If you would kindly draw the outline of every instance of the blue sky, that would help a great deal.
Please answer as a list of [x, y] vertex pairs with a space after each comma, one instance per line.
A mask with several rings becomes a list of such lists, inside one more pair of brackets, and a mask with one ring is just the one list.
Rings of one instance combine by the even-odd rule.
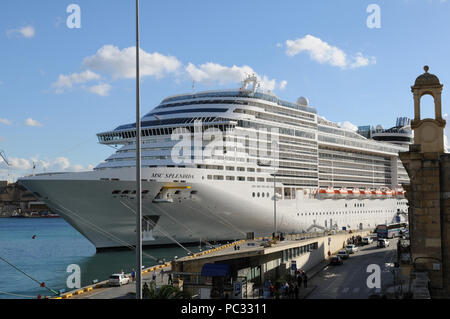
[[[413, 116], [413, 105], [410, 87], [426, 63], [430, 66], [430, 72], [436, 74], [444, 85], [443, 98], [443, 114], [449, 113], [450, 43], [446, 37], [450, 27], [450, 1], [443, 0], [339, 1], [234, 1], [157, 1], [141, 0], [141, 46], [143, 51], [142, 112], [146, 113], [167, 96], [191, 91], [193, 78], [197, 90], [209, 89], [236, 88], [245, 73], [254, 72], [260, 77], [266, 89], [270, 89], [281, 98], [293, 102], [300, 96], [307, 96], [320, 115], [335, 122], [392, 126], [397, 116]], [[82, 170], [96, 165], [114, 150], [97, 143], [96, 133], [112, 129], [121, 124], [134, 122], [135, 81], [132, 75], [134, 40], [134, 0], [70, 0], [3, 0], [0, 5], [0, 149], [5, 151], [14, 167], [8, 171], [4, 163], [0, 163], [0, 179], [30, 173], [33, 160], [38, 164], [36, 170]], [[69, 15], [65, 9], [72, 3], [79, 5], [81, 12], [81, 29], [69, 29], [65, 23]], [[377, 4], [381, 10], [381, 28], [368, 28], [366, 21], [370, 13], [365, 11], [370, 4]], [[423, 97], [424, 116], [432, 116], [432, 98]]]

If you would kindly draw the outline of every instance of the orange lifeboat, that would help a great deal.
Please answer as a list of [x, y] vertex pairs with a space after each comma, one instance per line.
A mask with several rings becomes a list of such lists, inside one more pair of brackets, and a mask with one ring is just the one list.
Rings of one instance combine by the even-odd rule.
[[406, 193], [402, 190], [397, 190], [396, 196], [399, 198], [404, 198], [404, 193]]
[[331, 188], [323, 189], [325, 188], [320, 188], [318, 192], [318, 195], [323, 198], [329, 198], [333, 197], [334, 193], [333, 189]]
[[366, 197], [370, 197], [372, 193], [370, 190], [367, 189], [363, 191], [364, 196]]
[[386, 193], [387, 197], [392, 197], [393, 196], [393, 192], [394, 194], [395, 192], [391, 190], [387, 190]]

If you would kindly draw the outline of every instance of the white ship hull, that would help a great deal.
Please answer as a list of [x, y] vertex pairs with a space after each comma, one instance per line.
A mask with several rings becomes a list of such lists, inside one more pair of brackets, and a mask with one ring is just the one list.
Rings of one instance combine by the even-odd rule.
[[[205, 175], [194, 169], [184, 168], [164, 168], [164, 172], [156, 168], [144, 168], [142, 174], [143, 178], [142, 189], [148, 191], [143, 196], [143, 215], [151, 218], [157, 223], [152, 227], [144, 228], [143, 245], [160, 245], [206, 241], [230, 240], [245, 237], [247, 232], [254, 232], [256, 236], [264, 236], [272, 234], [274, 227], [273, 183], [214, 181], [207, 180]], [[135, 245], [136, 240], [135, 229], [136, 220], [135, 207], [136, 200], [131, 191], [135, 189], [134, 168], [122, 168], [113, 170], [79, 173], [51, 174], [23, 178], [19, 182], [32, 191], [54, 211], [60, 215], [99, 249]], [[396, 218], [397, 212], [406, 210], [405, 202], [395, 198], [351, 198], [341, 197], [321, 199], [316, 196], [313, 189], [297, 189], [296, 199], [277, 199], [276, 206], [278, 231], [286, 233], [298, 233], [318, 229], [343, 229], [373, 228], [378, 224], [390, 223]], [[166, 187], [170, 188], [170, 198], [165, 198], [155, 201], [157, 194]], [[123, 190], [129, 190], [130, 194], [122, 195]], [[252, 193], [261, 193], [261, 197], [257, 196], [253, 197]], [[181, 179], [174, 181], [177, 176]], [[113, 193], [119, 190], [120, 194]]]

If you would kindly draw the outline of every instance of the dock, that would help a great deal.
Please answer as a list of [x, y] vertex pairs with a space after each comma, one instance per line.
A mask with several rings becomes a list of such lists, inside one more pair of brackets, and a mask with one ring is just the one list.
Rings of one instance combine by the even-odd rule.
[[[349, 239], [359, 236], [363, 237], [370, 234], [372, 230], [360, 230], [358, 231], [346, 231], [304, 234], [289, 234], [281, 241], [266, 237], [261, 237], [253, 239], [240, 240], [178, 259], [178, 260], [151, 267], [143, 270], [143, 283], [148, 283], [152, 281], [152, 273], [156, 271], [156, 287], [167, 285], [169, 272], [173, 275], [174, 283], [195, 298], [207, 299], [212, 298], [231, 298], [238, 299], [247, 298], [251, 299], [267, 297], [264, 285], [269, 280], [274, 282], [300, 269], [311, 274], [327, 262], [329, 254], [335, 253], [344, 247]], [[136, 288], [134, 282], [118, 287], [110, 287], [107, 280], [66, 293], [53, 299], [134, 299]]]

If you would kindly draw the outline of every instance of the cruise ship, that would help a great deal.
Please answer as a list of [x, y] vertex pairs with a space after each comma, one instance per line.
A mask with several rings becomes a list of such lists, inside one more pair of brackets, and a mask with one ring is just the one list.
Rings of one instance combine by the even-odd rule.
[[[273, 94], [259, 89], [255, 76], [246, 78], [239, 89], [196, 92], [168, 97], [142, 118], [142, 168], [143, 244], [147, 246], [229, 240], [246, 237], [250, 233], [259, 236], [272, 235], [276, 226], [277, 232], [292, 233], [332, 230], [373, 228], [377, 225], [398, 221], [408, 210], [401, 185], [409, 182], [408, 176], [398, 157], [398, 152], [408, 150], [407, 142], [399, 143], [377, 141], [347, 129], [318, 115], [307, 99], [302, 97], [293, 103], [282, 100]], [[132, 122], [98, 134], [99, 143], [116, 147], [116, 152], [90, 172], [38, 174], [18, 180], [75, 228], [99, 249], [132, 246], [136, 244], [136, 184], [135, 180], [136, 124]]]

